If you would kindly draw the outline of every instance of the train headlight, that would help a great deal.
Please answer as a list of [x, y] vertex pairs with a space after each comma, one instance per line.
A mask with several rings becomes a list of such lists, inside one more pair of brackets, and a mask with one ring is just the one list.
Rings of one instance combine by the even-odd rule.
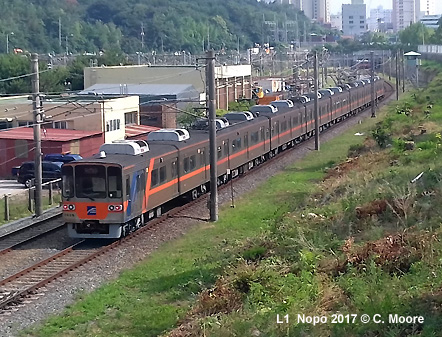
[[113, 212], [121, 212], [123, 210], [123, 206], [121, 205], [108, 205], [108, 211]]
[[75, 209], [75, 205], [71, 204], [64, 204], [63, 206], [63, 210], [66, 211], [74, 211]]

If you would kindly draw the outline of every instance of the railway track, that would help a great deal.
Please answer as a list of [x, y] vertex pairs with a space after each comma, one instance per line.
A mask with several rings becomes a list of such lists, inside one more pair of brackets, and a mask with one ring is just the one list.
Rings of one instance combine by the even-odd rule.
[[[119, 247], [123, 248], [126, 246], [131, 247], [139, 241], [143, 241], [145, 233], [165, 222], [172, 217], [179, 217], [182, 212], [192, 207], [205, 207], [205, 205], [208, 195], [202, 197], [178, 207], [172, 209], [164, 214], [159, 218], [152, 220], [135, 232], [124, 238], [102, 247], [102, 241], [94, 241], [96, 246], [91, 245], [91, 241], [82, 241], [61, 251], [58, 253], [1, 281], [0, 282], [0, 314], [4, 313], [23, 301], [22, 300], [34, 292], [39, 288], [43, 287], [58, 278], [63, 276], [113, 249]], [[394, 91], [392, 86], [388, 84], [391, 88], [385, 96], [383, 102], [387, 101]], [[271, 165], [272, 161], [267, 161], [258, 166], [261, 167]], [[221, 189], [229, 188], [232, 186], [228, 183], [219, 187]], [[255, 172], [257, 169], [247, 171], [239, 179], [246, 177], [248, 172]], [[290, 150], [283, 152], [277, 156], [280, 156], [289, 152]], [[32, 239], [30, 234], [28, 239], [21, 239], [27, 241]], [[363, 111], [371, 110], [369, 107]], [[10, 248], [3, 248], [4, 251]], [[330, 128], [323, 131], [327, 132]]]
[[0, 282], [0, 314], [12, 309], [16, 305], [22, 303], [25, 298], [33, 293], [39, 288], [43, 287], [56, 279], [65, 275], [86, 263], [91, 261], [113, 249], [118, 247], [133, 246], [136, 241], [141, 240], [144, 234], [155, 227], [164, 222], [170, 217], [175, 216], [198, 203], [204, 203], [205, 198], [200, 198], [173, 209], [164, 214], [159, 218], [152, 220], [135, 232], [124, 238], [104, 246], [102, 240], [89, 241], [85, 240], [79, 242], [50, 257], [16, 273], [1, 281]]
[[32, 224], [31, 226], [26, 227], [14, 232], [9, 233], [1, 237], [0, 238], [0, 256], [4, 255], [21, 245], [53, 232], [65, 226], [64, 223], [59, 220], [61, 217], [61, 211], [47, 219], [42, 220]]

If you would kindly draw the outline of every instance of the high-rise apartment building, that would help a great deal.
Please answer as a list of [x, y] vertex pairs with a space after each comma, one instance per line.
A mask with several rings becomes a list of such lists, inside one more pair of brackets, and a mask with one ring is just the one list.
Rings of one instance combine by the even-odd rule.
[[351, 36], [356, 37], [360, 36], [367, 31], [366, 6], [362, 0], [352, 0], [352, 4], [342, 4], [342, 26], [343, 34], [347, 36]]
[[329, 0], [302, 0], [302, 9], [305, 15], [312, 20], [317, 20], [315, 21], [326, 23], [330, 22]]
[[433, 0], [420, 0], [420, 8], [421, 16], [435, 15], [435, 1]]
[[409, 26], [410, 24], [415, 23], [419, 20], [420, 14], [420, 0], [393, 0], [393, 28], [395, 32], [402, 30]]
[[367, 21], [368, 21], [368, 29], [371, 31], [379, 31], [380, 27], [379, 26], [380, 23], [387, 24], [391, 24], [392, 22], [392, 10], [390, 9], [385, 9], [381, 6], [378, 7], [370, 10], [370, 15]]

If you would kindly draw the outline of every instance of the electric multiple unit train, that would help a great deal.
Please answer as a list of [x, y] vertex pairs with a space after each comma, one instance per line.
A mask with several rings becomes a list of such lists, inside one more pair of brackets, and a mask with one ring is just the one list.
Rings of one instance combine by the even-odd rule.
[[[67, 224], [69, 236], [79, 238], [120, 238], [137, 229], [151, 219], [161, 215], [165, 203], [179, 197], [184, 196], [195, 199], [209, 189], [210, 170], [209, 159], [209, 130], [162, 129], [149, 134], [146, 141], [119, 141], [101, 146], [100, 153], [92, 157], [64, 164], [62, 168], [63, 193], [63, 218]], [[230, 123], [219, 123], [216, 136], [217, 144], [218, 183], [222, 184], [248, 170], [273, 157], [280, 152], [314, 135], [314, 100], [302, 104], [297, 102], [293, 107], [282, 107], [278, 109], [264, 109], [258, 114], [245, 113], [242, 119], [240, 113], [229, 119], [229, 113], [225, 116]], [[362, 82], [357, 86], [349, 87], [318, 100], [321, 131], [369, 106], [371, 102], [371, 84]], [[386, 85], [382, 79], [377, 78], [375, 82], [375, 95], [376, 101], [384, 97]]]

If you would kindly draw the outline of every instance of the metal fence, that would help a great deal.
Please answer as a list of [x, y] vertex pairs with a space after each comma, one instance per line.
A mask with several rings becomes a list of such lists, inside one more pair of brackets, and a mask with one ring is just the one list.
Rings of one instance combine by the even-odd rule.
[[442, 54], [442, 45], [419, 45], [418, 48], [418, 52], [421, 53], [440, 54]]
[[[35, 188], [34, 186], [22, 191], [21, 193], [4, 195], [0, 208], [4, 216], [0, 220], [0, 224], [26, 217], [35, 214]], [[42, 203], [44, 210], [55, 206], [61, 202], [61, 190], [59, 186], [61, 183], [61, 179], [56, 179], [43, 184]]]

